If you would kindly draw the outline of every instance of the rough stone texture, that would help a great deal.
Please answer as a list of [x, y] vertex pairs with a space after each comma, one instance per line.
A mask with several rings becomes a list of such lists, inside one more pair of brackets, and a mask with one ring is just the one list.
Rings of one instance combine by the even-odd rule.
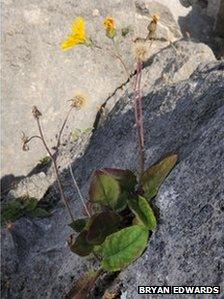
[[[224, 287], [223, 269], [224, 255], [223, 245], [224, 225], [223, 217], [224, 193], [223, 181], [224, 177], [224, 62], [214, 62], [207, 64], [193, 43], [187, 48], [186, 42], [178, 42], [177, 48], [192, 49], [198, 59], [204, 62], [197, 68], [189, 78], [190, 71], [182, 77], [181, 69], [189, 57], [177, 59], [174, 49], [165, 49], [146, 65], [144, 71], [147, 80], [144, 89], [144, 116], [146, 151], [146, 166], [151, 165], [167, 153], [176, 151], [179, 155], [179, 162], [163, 184], [155, 201], [160, 210], [159, 226], [149, 243], [148, 248], [142, 257], [120, 275], [123, 283], [123, 299], [142, 298], [137, 295], [137, 285], [180, 285], [220, 285]], [[13, 252], [13, 267], [5, 263], [7, 278], [10, 288], [3, 287], [3, 298], [51, 298], [57, 299], [62, 298], [72, 285], [72, 277], [77, 278], [89, 265], [89, 261], [80, 258], [70, 252], [65, 242], [71, 230], [68, 228], [69, 218], [64, 208], [57, 206], [49, 219], [39, 220], [20, 219], [9, 232], [3, 231], [3, 244]], [[124, 86], [123, 97], [117, 94], [114, 95], [116, 104], [107, 118], [92, 135], [82, 155], [74, 160], [73, 170], [83, 194], [87, 196], [90, 176], [94, 169], [107, 166], [134, 169], [138, 166], [138, 153], [136, 141], [136, 131], [131, 96], [132, 90], [131, 86]], [[62, 174], [66, 195], [71, 201], [75, 216], [80, 215], [82, 209], [69, 174], [66, 168]], [[164, 83], [157, 79], [164, 73], [174, 75], [176, 69], [181, 78], [173, 83]], [[61, 159], [66, 159], [67, 154], [70, 158], [72, 148], [64, 149]], [[158, 72], [157, 62], [160, 61], [161, 73], [154, 77], [153, 72]], [[51, 188], [52, 195], [58, 197], [57, 191]], [[198, 49], [206, 49], [200, 44]], [[153, 79], [150, 81], [150, 72]], [[14, 266], [18, 267], [15, 273]], [[3, 281], [4, 287], [7, 281]]]
[[215, 25], [215, 31], [216, 35], [217, 35], [223, 39], [224, 39], [224, 28], [223, 30], [224, 26], [224, 0], [221, 0], [218, 13], [217, 14]]
[[[101, 104], [118, 88], [127, 81], [127, 76], [120, 62], [106, 52], [81, 46], [66, 52], [61, 52], [59, 46], [69, 33], [72, 22], [76, 16], [81, 15], [87, 20], [87, 33], [101, 45], [112, 47], [111, 41], [105, 37], [105, 31], [102, 24], [104, 18], [109, 15], [116, 19], [118, 32], [122, 28], [130, 25], [135, 32], [119, 43], [120, 52], [130, 72], [133, 72], [132, 42], [136, 34], [144, 37], [146, 26], [150, 19], [139, 20], [134, 0], [117, 1], [111, 0], [105, 2], [101, 0], [95, 1], [81, 0], [83, 1], [67, 1], [3, 0], [3, 46], [4, 54], [3, 59], [4, 63], [3, 72], [3, 102], [2, 117], [3, 121], [2, 148], [3, 158], [2, 175], [27, 175], [40, 158], [45, 155], [44, 150], [38, 141], [33, 141], [34, 149], [32, 153], [25, 154], [20, 151], [21, 146], [20, 142], [21, 130], [30, 135], [36, 133], [36, 128], [32, 118], [31, 109], [33, 105], [37, 105], [44, 114], [43, 125], [47, 130], [46, 134], [48, 139], [53, 139], [63, 118], [69, 104], [67, 101], [71, 99], [78, 90], [88, 97], [88, 104], [85, 109], [79, 111], [71, 117], [69, 128], [72, 132], [75, 128], [84, 128], [91, 127]], [[160, 33], [162, 37], [174, 39], [181, 36], [177, 25], [168, 8], [161, 4], [154, 4], [157, 13], [162, 13], [164, 24], [166, 24], [166, 16], [169, 26], [162, 25]], [[176, 18], [181, 11], [181, 6], [175, 14]], [[157, 50], [168, 44], [162, 43]], [[173, 32], [168, 32], [171, 27]], [[187, 10], [182, 6], [183, 11]]]
[[224, 21], [224, 0], [180, 0], [180, 3], [184, 6], [191, 9], [188, 15], [179, 18], [178, 22], [180, 26], [183, 35], [195, 40], [208, 44], [213, 50], [217, 58], [219, 59], [224, 57], [224, 39], [223, 35]]
[[[194, 71], [200, 63], [204, 63], [215, 60], [214, 55], [210, 48], [203, 44], [197, 44], [185, 41], [178, 41], [172, 46], [170, 46], [160, 52], [154, 55], [145, 63], [145, 67], [142, 74], [142, 92], [144, 96], [153, 90], [159, 89], [163, 86], [173, 84], [188, 78]], [[10, 192], [9, 197], [17, 197], [22, 196], [28, 192], [30, 196], [41, 199], [47, 190], [49, 185], [53, 183], [55, 176], [51, 169], [46, 172], [48, 173], [41, 172], [26, 178], [20, 182], [15, 190]], [[131, 89], [134, 84], [135, 76], [130, 79], [130, 80], [124, 87], [117, 90], [114, 95], [107, 100], [98, 124], [102, 124], [111, 110], [119, 99], [130, 92]], [[80, 155], [81, 155], [88, 143], [88, 136], [84, 136], [75, 143], [70, 144], [73, 148], [72, 153], [65, 159], [62, 154], [59, 160], [59, 163], [61, 171], [70, 163]], [[151, 56], [151, 52], [154, 45], [149, 50], [149, 57]], [[30, 149], [31, 154], [33, 151], [33, 147], [31, 144]]]
[[[145, 67], [142, 73], [142, 94], [147, 95], [150, 91], [154, 91], [161, 88], [161, 86], [171, 85], [186, 79], [193, 73], [200, 64], [215, 60], [215, 57], [211, 49], [204, 44], [198, 44], [191, 42], [182, 40], [175, 43], [165, 49], [154, 55], [145, 63]], [[116, 102], [130, 90], [134, 84], [135, 77], [132, 77], [130, 81], [126, 85], [126, 89], [124, 90], [119, 89], [106, 103], [103, 116], [101, 121], [114, 106]], [[150, 55], [151, 47], [149, 50], [149, 57]]]

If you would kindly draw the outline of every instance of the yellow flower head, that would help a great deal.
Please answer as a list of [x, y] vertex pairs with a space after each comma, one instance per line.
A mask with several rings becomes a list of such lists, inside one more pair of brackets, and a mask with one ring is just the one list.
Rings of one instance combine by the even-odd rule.
[[104, 24], [104, 25], [106, 29], [106, 33], [107, 37], [111, 38], [112, 40], [115, 37], [116, 33], [116, 25], [114, 19], [111, 17], [106, 17], [103, 24]]
[[90, 41], [87, 37], [86, 35], [85, 24], [85, 20], [81, 17], [77, 17], [72, 24], [71, 33], [68, 37], [61, 45], [61, 50], [67, 50], [77, 45], [81, 45], [81, 44], [89, 46], [90, 45]]

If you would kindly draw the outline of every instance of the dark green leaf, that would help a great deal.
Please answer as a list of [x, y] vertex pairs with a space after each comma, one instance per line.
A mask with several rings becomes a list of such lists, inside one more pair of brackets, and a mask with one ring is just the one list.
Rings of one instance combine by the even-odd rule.
[[102, 252], [103, 256], [102, 267], [104, 270], [112, 272], [114, 271], [118, 271], [126, 267], [138, 258], [142, 254], [145, 249], [147, 245], [148, 237], [148, 230], [143, 226], [137, 225], [125, 228], [107, 237], [105, 241], [102, 245], [103, 249]]
[[102, 244], [106, 237], [111, 234], [118, 230], [121, 224], [122, 219], [119, 215], [114, 212], [109, 211], [107, 212], [103, 212], [99, 214], [97, 214], [91, 217], [88, 227], [87, 239], [88, 243], [96, 245]]
[[44, 157], [41, 159], [40, 159], [39, 163], [43, 166], [49, 165], [50, 164], [52, 160], [50, 156], [46, 156]]
[[113, 210], [114, 209], [117, 203], [120, 193], [120, 187], [118, 182], [104, 170], [96, 170], [93, 175], [92, 180], [90, 186], [90, 191], [89, 193], [91, 202], [100, 203], [104, 205], [110, 206]]
[[68, 243], [71, 251], [81, 256], [85, 256], [90, 254], [91, 253], [93, 249], [93, 245], [89, 244], [86, 239], [87, 232], [88, 231], [84, 230], [78, 235], [79, 236], [75, 239], [74, 235], [71, 235]]
[[104, 168], [103, 170], [113, 177], [116, 181], [117, 180], [122, 188], [123, 189], [129, 192], [134, 192], [137, 184], [137, 180], [136, 177], [133, 172], [129, 170], [125, 170], [113, 168]]
[[141, 181], [143, 190], [144, 190], [144, 196], [149, 200], [153, 198], [157, 193], [159, 188], [176, 163], [178, 158], [177, 154], [173, 154], [168, 156], [145, 171], [142, 177]]
[[27, 198], [25, 202], [24, 200], [24, 208], [26, 212], [30, 212], [34, 210], [37, 206], [38, 202], [36, 198], [30, 197], [31, 198]]
[[6, 223], [6, 222], [10, 221], [14, 222], [15, 221], [24, 215], [20, 201], [16, 200], [14, 200], [4, 205], [1, 212], [1, 220], [2, 224]]
[[37, 208], [33, 210], [28, 213], [28, 215], [34, 218], [42, 218], [49, 217], [51, 214], [47, 211], [45, 209], [39, 208]]
[[88, 219], [86, 218], [80, 218], [82, 219], [78, 219], [69, 224], [69, 225], [73, 230], [77, 232], [81, 232], [85, 227], [87, 223]]
[[125, 27], [121, 29], [121, 33], [122, 37], [125, 37], [132, 31], [130, 26], [126, 26], [128, 27]]
[[129, 194], [125, 191], [123, 191], [119, 197], [117, 203], [115, 207], [115, 211], [117, 212], [121, 212], [121, 211], [125, 210], [125, 209], [127, 206], [127, 200], [129, 196]]

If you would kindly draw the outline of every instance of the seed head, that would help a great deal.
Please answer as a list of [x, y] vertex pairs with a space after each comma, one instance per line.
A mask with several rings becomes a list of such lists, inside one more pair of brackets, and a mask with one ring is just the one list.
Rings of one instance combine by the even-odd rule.
[[29, 149], [28, 142], [29, 144], [29, 138], [24, 134], [26, 133], [22, 132], [22, 138], [21, 136], [22, 146], [22, 150], [24, 151], [28, 151]]
[[73, 107], [77, 109], [80, 109], [84, 107], [85, 105], [86, 107], [87, 102], [87, 98], [84, 94], [80, 93], [77, 93], [71, 101], [72, 103], [71, 102], [71, 107]]
[[42, 113], [38, 110], [36, 106], [33, 106], [32, 111], [32, 113], [35, 119], [39, 119], [40, 116], [42, 116]]
[[133, 54], [135, 59], [138, 61], [138, 60], [143, 61], [145, 61], [147, 59], [147, 55], [148, 53], [147, 48], [145, 42], [141, 41], [137, 41], [134, 46]]

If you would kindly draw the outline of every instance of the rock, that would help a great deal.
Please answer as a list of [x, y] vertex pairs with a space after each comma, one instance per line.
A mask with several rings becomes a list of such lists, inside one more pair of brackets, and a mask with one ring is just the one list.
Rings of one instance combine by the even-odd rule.
[[[163, 86], [171, 85], [186, 79], [196, 70], [200, 63], [205, 63], [211, 61], [215, 61], [215, 57], [213, 53], [210, 48], [203, 44], [196, 44], [192, 42], [182, 41], [178, 41], [165, 49], [159, 53], [150, 57], [149, 61], [146, 62], [146, 66], [142, 73], [142, 94], [147, 95], [151, 91], [159, 89]], [[115, 95], [108, 99], [105, 105], [105, 110], [104, 114], [108, 114], [108, 112], [112, 110], [116, 102], [122, 97], [126, 94], [127, 96], [127, 90], [130, 90], [134, 84], [135, 76], [126, 84], [127, 88], [125, 92], [122, 90], [118, 90]], [[149, 50], [149, 57], [151, 54], [151, 47]]]
[[188, 15], [184, 17], [180, 17], [178, 22], [181, 28], [181, 31], [183, 35], [207, 44], [212, 48], [217, 58], [221, 59], [224, 55], [224, 41], [223, 32], [224, 20], [223, 22], [224, 14], [224, 0], [180, 0], [180, 2], [183, 6], [188, 7], [192, 6], [192, 8]]
[[[179, 58], [172, 46], [163, 50], [146, 63], [144, 70], [145, 85], [143, 92], [146, 158], [146, 166], [151, 165], [167, 153], [176, 151], [179, 155], [179, 162], [163, 184], [154, 202], [160, 209], [159, 227], [151, 238], [147, 249], [143, 256], [121, 273], [120, 278], [124, 286], [122, 298], [137, 298], [137, 285], [180, 285], [224, 285], [222, 273], [223, 253], [223, 208], [224, 188], [222, 183], [224, 178], [224, 138], [224, 63], [214, 61], [214, 57], [206, 46], [184, 42], [173, 44], [181, 54]], [[31, 246], [26, 245], [23, 251], [23, 260], [19, 259], [18, 270], [11, 279], [11, 284], [7, 295], [3, 292], [3, 298], [62, 298], [72, 286], [74, 280], [91, 265], [90, 261], [81, 258], [70, 252], [65, 242], [71, 232], [67, 224], [70, 222], [66, 210], [56, 206], [51, 217], [43, 220], [32, 220], [34, 229], [31, 237]], [[138, 151], [132, 99], [132, 86], [130, 81], [130, 85], [123, 86], [123, 90], [114, 95], [115, 107], [107, 107], [111, 111], [106, 119], [94, 132], [84, 148], [84, 152], [73, 160], [73, 172], [85, 197], [88, 193], [90, 176], [93, 170], [104, 167], [113, 167], [137, 169], [138, 161]], [[67, 196], [70, 201], [75, 216], [81, 216], [82, 208], [69, 173], [65, 168], [61, 174]], [[164, 82], [159, 79], [163, 73], [175, 78], [175, 73], [179, 73], [174, 82]], [[60, 160], [65, 161], [71, 154], [71, 147], [65, 148], [61, 153]], [[187, 70], [186, 65], [193, 55], [196, 63]], [[51, 189], [51, 196], [58, 196], [57, 190]], [[200, 53], [205, 51], [206, 59]], [[206, 60], [213, 60], [208, 65]], [[18, 246], [18, 238], [14, 246]]]
[[180, 0], [181, 4], [186, 7], [192, 6], [192, 9], [198, 12], [199, 16], [202, 12], [202, 14], [206, 15], [211, 18], [211, 23], [210, 25], [212, 26], [213, 30], [211, 38], [215, 36], [214, 35], [220, 38], [224, 38], [223, 34], [223, 29], [224, 23], [223, 22], [224, 16], [224, 1], [222, 0]]
[[11, 285], [11, 277], [15, 274], [18, 269], [19, 261], [17, 253], [17, 249], [14, 243], [12, 236], [10, 232], [7, 228], [3, 228], [1, 232], [1, 276], [2, 296], [6, 298], [7, 298]]
[[[147, 95], [151, 91], [162, 88], [160, 86], [170, 85], [188, 78], [193, 73], [200, 63], [203, 63], [215, 60], [215, 57], [210, 48], [203, 44], [197, 44], [185, 41], [179, 41], [157, 54], [152, 55], [151, 52], [155, 53], [157, 45], [153, 43], [148, 51], [149, 61], [146, 62], [146, 66], [142, 74], [142, 91], [143, 95]], [[17, 188], [10, 191], [8, 198], [13, 198], [23, 196], [28, 192], [29, 195], [40, 200], [48, 190], [49, 186], [54, 182], [55, 178], [54, 170], [51, 167], [46, 174], [42, 172], [32, 175], [30, 175], [17, 184]], [[72, 152], [64, 158], [63, 154], [59, 157], [60, 173], [75, 159], [83, 152], [87, 146], [90, 135], [83, 134], [77, 142], [68, 144], [66, 149], [71, 146]], [[121, 88], [116, 91], [115, 94], [106, 100], [103, 111], [100, 115], [95, 123], [95, 126], [102, 124], [107, 117], [108, 113], [111, 111], [118, 100], [130, 91], [134, 83], [135, 77], [132, 77], [129, 82], [125, 85], [125, 89]], [[33, 148], [31, 147], [30, 151], [32, 152]]]
[[136, 17], [136, 23], [141, 21], [141, 26], [137, 26], [138, 29], [139, 27], [140, 32], [144, 32], [142, 28], [146, 28], [145, 32], [145, 36], [147, 36], [147, 26], [150, 21], [150, 16], [154, 16], [152, 15], [157, 14], [160, 16], [160, 21], [158, 22], [157, 29], [156, 37], [157, 39], [161, 39], [167, 41], [174, 41], [178, 39], [182, 36], [178, 26], [174, 19], [175, 13], [173, 13], [173, 9], [168, 4], [166, 5], [165, 6], [163, 2], [160, 3], [156, 1], [136, 1], [135, 4], [137, 12]]
[[[148, 249], [141, 259], [121, 274], [122, 279], [128, 298], [138, 298], [137, 291], [137, 285], [220, 285], [222, 290], [224, 283], [223, 275], [224, 257], [223, 237], [224, 233], [223, 209], [224, 199], [224, 188], [222, 182], [224, 178], [224, 166], [223, 162], [224, 154], [223, 148], [224, 142], [223, 118], [224, 114], [224, 87], [222, 82], [224, 75], [224, 65], [221, 64], [210, 68], [206, 67], [192, 76], [188, 82], [186, 94], [184, 99], [185, 83], [180, 84], [176, 92], [180, 91], [183, 96], [172, 110], [173, 100], [166, 104], [166, 112], [161, 114], [166, 118], [172, 118], [175, 124], [166, 130], [163, 124], [157, 133], [166, 140], [170, 136], [171, 151], [178, 151], [181, 155], [179, 163], [160, 190], [155, 202], [161, 213], [158, 229], [153, 236], [149, 243]], [[157, 142], [153, 139], [155, 122], [151, 130], [151, 146]], [[154, 102], [156, 103], [155, 95], [151, 95], [151, 110]], [[172, 99], [173, 90], [170, 95], [167, 91], [161, 93], [165, 98], [168, 94]], [[149, 294], [147, 298], [161, 298], [158, 296]], [[218, 81], [213, 81], [213, 75], [219, 77]], [[167, 141], [163, 145], [159, 144], [159, 148], [166, 147]], [[194, 298], [194, 296], [187, 295], [182, 298]], [[156, 153], [151, 148], [151, 156]], [[177, 142], [176, 136], [183, 140]], [[222, 299], [222, 294], [216, 297]], [[178, 132], [180, 128], [185, 130]], [[188, 139], [185, 144], [184, 138]], [[204, 89], [206, 82], [208, 86]], [[179, 117], [176, 115], [179, 110]], [[169, 136], [168, 131], [172, 132]]]
[[[223, 39], [224, 39], [224, 29], [223, 31], [224, 25], [224, 1], [222, 0], [220, 2], [219, 9], [216, 16], [215, 28], [215, 32], [217, 36]], [[224, 41], [222, 41], [223, 43], [224, 45]], [[224, 46], [223, 47], [224, 49]]]
[[[22, 152], [20, 139], [22, 130], [30, 136], [38, 132], [31, 113], [32, 106], [37, 105], [43, 114], [43, 125], [47, 139], [54, 145], [55, 137], [69, 105], [69, 101], [77, 92], [81, 92], [88, 98], [88, 104], [85, 108], [74, 113], [70, 119], [68, 126], [67, 133], [73, 132], [75, 128], [85, 129], [92, 126], [100, 106], [123, 84], [127, 81], [127, 75], [121, 63], [105, 51], [80, 46], [65, 52], [61, 52], [60, 44], [70, 32], [71, 25], [75, 17], [81, 15], [86, 19], [88, 34], [99, 44], [112, 48], [112, 42], [105, 37], [105, 30], [102, 23], [105, 17], [109, 15], [115, 18], [119, 35], [122, 28], [130, 25], [130, 34], [119, 42], [120, 51], [129, 73], [133, 72], [132, 44], [135, 36], [145, 36], [147, 26], [151, 19], [143, 17], [136, 11], [135, 1], [99, 1], [91, 3], [87, 0], [79, 1], [49, 1], [41, 2], [37, 0], [27, 1], [3, 0], [4, 21], [3, 36], [4, 63], [3, 74], [4, 96], [3, 103], [4, 107], [2, 116], [5, 132], [2, 144], [4, 160], [2, 167], [2, 175], [27, 175], [38, 161], [47, 154], [38, 140], [33, 140], [31, 145], [32, 151], [28, 152]], [[160, 14], [163, 19], [159, 27], [159, 37], [174, 41], [181, 36], [178, 26], [175, 21], [181, 13], [181, 5], [176, 4], [177, 10], [172, 9], [173, 15], [170, 11], [172, 6], [166, 0], [166, 5], [159, 3], [144, 2], [150, 6], [151, 14], [155, 11]], [[156, 48], [154, 53], [168, 45], [163, 42]], [[186, 10], [183, 6], [182, 10]]]

